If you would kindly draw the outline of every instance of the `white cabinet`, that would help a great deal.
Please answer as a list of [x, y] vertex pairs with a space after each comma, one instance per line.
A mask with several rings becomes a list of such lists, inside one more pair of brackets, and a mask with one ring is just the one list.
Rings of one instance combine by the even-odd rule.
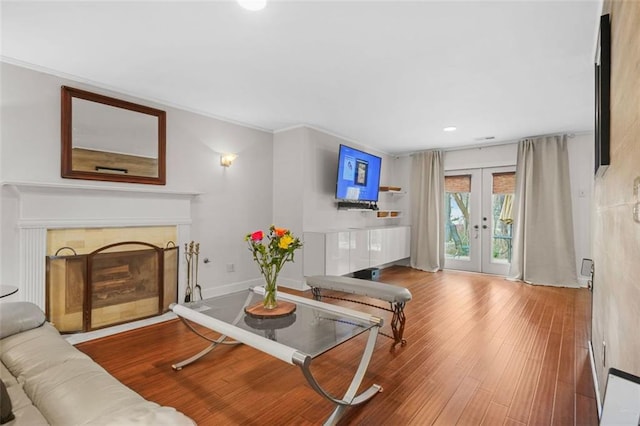
[[321, 275], [345, 275], [359, 270], [382, 265], [406, 258], [410, 256], [410, 228], [406, 226], [385, 227], [324, 232], [304, 232], [303, 259], [304, 276]]
[[389, 245], [390, 249], [390, 257], [397, 259], [402, 259], [410, 257], [410, 250], [411, 238], [410, 227], [406, 226], [404, 227], [400, 227], [395, 236]]
[[393, 262], [410, 256], [410, 228], [405, 226], [391, 227], [377, 228], [369, 230], [369, 236], [370, 242], [369, 246], [370, 262], [370, 266], [375, 266]]
[[343, 275], [349, 273], [350, 267], [350, 231], [338, 231], [336, 232], [304, 232], [303, 257], [303, 263], [304, 273], [306, 276], [319, 275]]
[[370, 267], [370, 257], [369, 246], [370, 242], [368, 230], [364, 229], [354, 230], [350, 231], [350, 249], [349, 254], [350, 258], [349, 267], [349, 272], [352, 272]]
[[333, 233], [325, 234], [326, 247], [325, 254], [325, 275], [342, 275], [348, 273], [350, 266], [350, 232], [335, 232]]

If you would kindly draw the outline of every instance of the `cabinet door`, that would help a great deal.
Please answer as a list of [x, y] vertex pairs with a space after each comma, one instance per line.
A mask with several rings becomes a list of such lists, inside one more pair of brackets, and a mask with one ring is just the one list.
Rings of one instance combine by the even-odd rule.
[[350, 236], [350, 272], [352, 272], [368, 268], [371, 266], [370, 260], [369, 243], [369, 230], [353, 230], [349, 232]]
[[386, 254], [387, 258], [387, 262], [392, 262], [409, 257], [410, 249], [410, 237], [409, 228], [404, 226], [399, 227], [390, 228], [386, 241], [386, 247], [388, 247], [388, 251]]
[[347, 231], [343, 232], [333, 232], [325, 234], [325, 240], [326, 256], [325, 275], [343, 275], [350, 272], [350, 260], [351, 256], [350, 251], [350, 232]]
[[410, 227], [406, 226], [402, 226], [404, 227], [400, 227], [399, 236], [399, 243], [400, 241], [399, 248], [400, 250], [399, 255], [399, 259], [409, 258], [411, 254], [410, 251], [411, 233]]
[[303, 270], [304, 276], [308, 276], [325, 275], [326, 263], [325, 233], [309, 232], [305, 232], [303, 235]]
[[369, 246], [370, 262], [371, 266], [378, 266], [384, 263], [385, 253], [386, 237], [384, 228], [378, 228], [369, 230]]
[[370, 230], [370, 246], [371, 266], [378, 266], [393, 262], [409, 257], [410, 247], [410, 236], [408, 227], [396, 227], [380, 228]]

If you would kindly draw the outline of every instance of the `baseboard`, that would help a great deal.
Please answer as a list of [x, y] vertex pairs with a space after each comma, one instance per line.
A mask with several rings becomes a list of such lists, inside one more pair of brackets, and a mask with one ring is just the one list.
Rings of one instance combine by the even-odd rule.
[[[256, 278], [254, 279], [229, 284], [212, 288], [203, 289], [203, 298], [209, 298], [227, 294], [244, 290], [257, 286], [264, 286], [264, 278]], [[278, 279], [278, 286], [301, 291], [305, 291], [311, 289], [304, 283], [306, 282], [288, 278], [280, 277]]]
[[278, 285], [283, 287], [295, 290], [304, 291], [310, 290], [310, 287], [306, 285], [306, 283], [303, 279], [302, 281], [293, 279], [285, 278], [278, 278]]
[[205, 299], [245, 290], [255, 286], [260, 286], [264, 285], [264, 280], [260, 278], [253, 279], [234, 283], [203, 289], [202, 293], [202, 297]]
[[178, 317], [172, 312], [166, 312], [166, 313], [153, 317], [117, 325], [96, 330], [87, 332], [68, 334], [63, 335], [63, 336], [67, 342], [73, 345], [105, 337], [124, 332], [171, 320]]
[[589, 339], [588, 343], [589, 347], [589, 355], [592, 373], [594, 387], [596, 398], [598, 413], [598, 417], [600, 420], [602, 413], [602, 407], [600, 395], [598, 382], [598, 378], [595, 367], [595, 361], [592, 342]]

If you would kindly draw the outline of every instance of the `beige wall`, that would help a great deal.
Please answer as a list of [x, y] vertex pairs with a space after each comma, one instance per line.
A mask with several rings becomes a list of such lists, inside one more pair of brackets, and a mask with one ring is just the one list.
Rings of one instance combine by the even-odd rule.
[[[604, 13], [611, 13], [612, 42], [611, 95], [611, 164], [603, 178], [596, 179], [595, 185], [592, 250], [595, 264], [592, 341], [600, 391], [602, 396], [606, 383], [606, 372], [611, 366], [640, 376], [640, 223], [634, 222], [632, 214], [634, 202], [633, 181], [640, 173], [640, 1], [625, 0], [609, 2], [604, 6]], [[606, 359], [604, 353], [603, 342], [606, 342]]]

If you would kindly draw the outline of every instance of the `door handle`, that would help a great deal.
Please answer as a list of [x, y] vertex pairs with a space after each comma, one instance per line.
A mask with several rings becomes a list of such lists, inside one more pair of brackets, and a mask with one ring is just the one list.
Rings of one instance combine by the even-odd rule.
[[474, 225], [473, 228], [477, 230], [478, 228], [479, 230], [479, 226], [478, 225]]
[[487, 225], [483, 225], [482, 227], [483, 229], [487, 229], [489, 227]]

